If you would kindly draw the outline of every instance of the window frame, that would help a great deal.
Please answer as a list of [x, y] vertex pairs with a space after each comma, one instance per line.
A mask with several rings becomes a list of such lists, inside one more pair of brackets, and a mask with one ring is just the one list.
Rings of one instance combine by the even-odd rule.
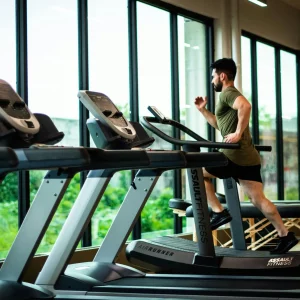
[[[168, 11], [170, 15], [171, 65], [172, 116], [175, 120], [179, 120], [179, 77], [178, 73], [177, 16], [180, 15], [204, 24], [206, 27], [206, 36], [207, 58], [208, 64], [212, 63], [214, 50], [213, 19], [161, 1], [155, 0], [127, 0], [128, 6], [129, 54], [130, 66], [129, 70], [130, 86], [130, 99], [131, 121], [139, 121], [138, 81], [137, 48], [137, 26], [136, 5], [138, 1]], [[27, 32], [27, 0], [21, 1], [16, 0], [16, 51], [17, 91], [27, 104], [28, 102], [28, 64], [27, 45], [28, 41]], [[88, 50], [88, 0], [77, 0], [78, 40], [78, 59], [79, 63], [78, 82], [78, 89], [88, 89], [89, 76], [88, 61], [89, 63]], [[19, 173], [18, 195], [19, 215], [19, 227], [25, 217], [30, 205], [29, 171]], [[89, 112], [79, 103], [79, 135], [80, 145], [86, 147], [90, 146], [89, 135], [86, 125], [86, 121], [89, 117]], [[181, 177], [180, 170], [174, 171], [174, 197], [181, 197]], [[213, 109], [215, 104], [214, 93], [210, 81], [211, 72], [207, 72], [207, 88], [210, 101], [208, 104], [209, 109]], [[83, 237], [83, 246], [91, 246], [91, 226], [89, 225]], [[174, 232], [178, 233], [182, 232], [182, 220], [176, 216], [174, 218]], [[141, 236], [140, 221], [138, 221], [133, 231], [134, 238], [138, 238]], [[215, 139], [215, 133], [213, 129], [208, 126], [208, 137], [213, 140]], [[86, 177], [86, 172], [81, 174], [81, 187], [84, 182]], [[179, 132], [174, 130], [174, 136], [179, 136]]]
[[[296, 69], [298, 86], [296, 87], [297, 91], [297, 105], [298, 139], [297, 143], [298, 147], [298, 157], [300, 157], [300, 141], [299, 137], [300, 115], [299, 107], [300, 95], [300, 86], [299, 79], [300, 81], [299, 69], [300, 51], [291, 48], [269, 40], [246, 31], [242, 29], [242, 36], [250, 39], [251, 51], [251, 68], [252, 72], [251, 76], [252, 80], [252, 112], [253, 140], [255, 144], [259, 144], [259, 130], [258, 107], [258, 98], [257, 75], [257, 42], [259, 42], [274, 48], [275, 58], [274, 64], [275, 70], [276, 94], [276, 130], [277, 166], [278, 182], [277, 189], [278, 199], [284, 200], [284, 175], [283, 144], [282, 142], [283, 138], [282, 109], [281, 82], [281, 74], [280, 76], [281, 63], [280, 50], [296, 55]], [[298, 176], [300, 179], [300, 163], [298, 159]], [[298, 184], [298, 195], [300, 191], [300, 181]]]

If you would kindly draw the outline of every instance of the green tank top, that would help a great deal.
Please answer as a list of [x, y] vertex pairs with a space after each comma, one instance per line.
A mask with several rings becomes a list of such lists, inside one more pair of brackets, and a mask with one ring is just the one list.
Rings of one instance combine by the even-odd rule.
[[[224, 136], [231, 133], [235, 133], [238, 122], [238, 111], [232, 108], [235, 100], [239, 96], [242, 94], [234, 87], [227, 87], [220, 95], [219, 100], [216, 106], [215, 111], [217, 122], [218, 127], [220, 131], [224, 142]], [[239, 165], [244, 166], [249, 166], [258, 165], [261, 163], [259, 154], [255, 148], [252, 139], [250, 132], [249, 124], [244, 131], [242, 135], [241, 140], [237, 143], [241, 144], [239, 149], [220, 149], [230, 160]]]

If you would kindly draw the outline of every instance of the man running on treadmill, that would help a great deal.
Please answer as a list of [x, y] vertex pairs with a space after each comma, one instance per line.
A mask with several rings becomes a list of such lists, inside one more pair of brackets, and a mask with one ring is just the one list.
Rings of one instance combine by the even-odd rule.
[[260, 156], [253, 144], [249, 128], [249, 124], [251, 109], [251, 105], [248, 101], [234, 86], [234, 81], [237, 69], [234, 61], [229, 58], [223, 58], [218, 60], [211, 65], [212, 71], [212, 83], [215, 91], [220, 93], [219, 100], [216, 106], [214, 114], [206, 109], [207, 97], [197, 97], [195, 100], [195, 106], [202, 114], [210, 125], [219, 130], [223, 138], [223, 142], [230, 143], [240, 143], [240, 149], [221, 149], [228, 159], [228, 165], [223, 167], [207, 167], [203, 169], [208, 202], [212, 209], [211, 222], [211, 229], [213, 230], [224, 224], [230, 222], [232, 218], [228, 210], [223, 207], [216, 196], [211, 179], [216, 177], [221, 179], [233, 177], [241, 186], [244, 192], [250, 199], [254, 206], [258, 208], [272, 224], [278, 232], [279, 238], [279, 242], [277, 246], [269, 252], [272, 254], [280, 254], [288, 252], [291, 248], [295, 246], [298, 242], [293, 232], [289, 232], [284, 225], [276, 207], [264, 194], [262, 180], [260, 172], [261, 167]]

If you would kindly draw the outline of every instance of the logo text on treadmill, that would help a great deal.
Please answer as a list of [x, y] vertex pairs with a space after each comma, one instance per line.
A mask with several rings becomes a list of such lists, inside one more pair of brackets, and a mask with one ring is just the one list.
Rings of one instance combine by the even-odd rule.
[[282, 257], [278, 258], [273, 258], [268, 261], [267, 266], [272, 267], [280, 266], [284, 266], [291, 265], [292, 263], [293, 257]]
[[208, 241], [208, 234], [210, 234], [206, 231], [204, 215], [205, 215], [202, 198], [200, 186], [198, 174], [198, 170], [196, 169], [191, 169], [191, 174], [193, 185], [193, 190], [195, 199], [196, 209], [198, 212], [200, 219], [199, 217], [198, 223], [198, 227], [200, 230], [200, 234], [201, 242], [203, 243], [207, 243]]
[[139, 249], [144, 250], [155, 253], [167, 256], [173, 256], [174, 254], [174, 252], [165, 250], [158, 248], [150, 246], [142, 245], [142, 244], [138, 246]]

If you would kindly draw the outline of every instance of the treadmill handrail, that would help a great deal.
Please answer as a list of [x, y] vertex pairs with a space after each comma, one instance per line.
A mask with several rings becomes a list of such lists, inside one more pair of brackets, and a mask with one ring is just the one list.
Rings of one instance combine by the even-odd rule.
[[262, 145], [255, 145], [256, 150], [258, 151], [271, 152], [272, 150], [272, 146]]
[[16, 154], [12, 148], [8, 147], [0, 147], [0, 167], [3, 168], [12, 168], [17, 166], [19, 162], [18, 158]]
[[[236, 149], [240, 148], [240, 145], [236, 143], [232, 143], [212, 142], [207, 140], [203, 138], [185, 126], [176, 121], [168, 119], [167, 121], [162, 123], [158, 119], [154, 117], [144, 116], [141, 121], [144, 126], [151, 131], [163, 139], [171, 143], [171, 144], [183, 146], [184, 145], [190, 145], [208, 148], [215, 148], [232, 149]], [[170, 136], [150, 123], [156, 123], [167, 124], [179, 129], [187, 134], [197, 141], [190, 141], [177, 139]]]
[[82, 147], [66, 147], [62, 148], [56, 147], [44, 147], [39, 149], [25, 148], [15, 149], [14, 151], [18, 160], [17, 166], [12, 166], [0, 169], [0, 174], [3, 174], [16, 171], [29, 170], [47, 170], [64, 168], [69, 169], [83, 166], [88, 167], [90, 163], [90, 158], [88, 153], [86, 149]]

